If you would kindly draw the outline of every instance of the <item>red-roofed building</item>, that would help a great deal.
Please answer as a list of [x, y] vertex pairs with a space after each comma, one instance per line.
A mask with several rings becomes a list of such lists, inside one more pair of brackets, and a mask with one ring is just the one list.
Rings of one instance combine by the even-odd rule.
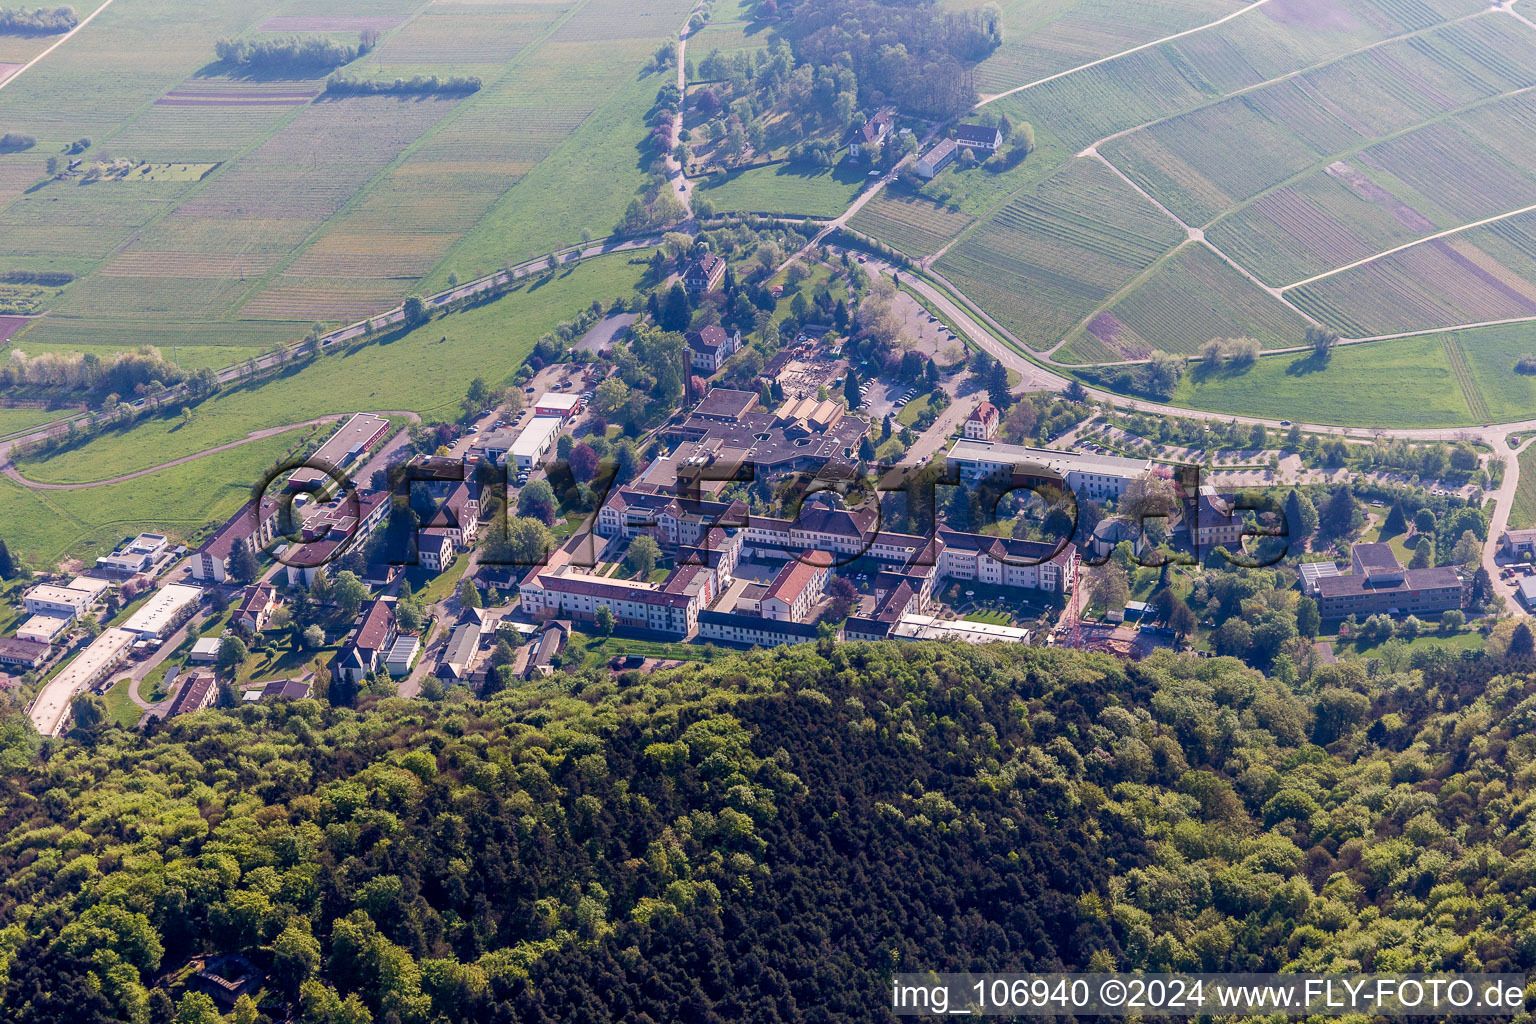
[[1000, 415], [996, 407], [989, 402], [984, 401], [977, 406], [964, 424], [964, 437], [976, 440], [990, 440], [997, 434], [1000, 423]]
[[762, 618], [778, 621], [804, 622], [815, 607], [824, 592], [830, 569], [798, 561], [791, 561], [780, 570], [761, 602]]
[[392, 603], [378, 598], [363, 610], [359, 626], [353, 636], [338, 654], [332, 665], [333, 674], [339, 678], [358, 684], [376, 670], [394, 642], [397, 634], [396, 619]]
[[245, 545], [254, 555], [277, 536], [279, 517], [279, 503], [275, 498], [263, 497], [258, 508], [248, 503], [225, 523], [195, 554], [190, 561], [191, 578], [202, 582], [221, 583], [227, 581], [231, 556], [237, 545]]
[[256, 633], [264, 630], [277, 606], [277, 589], [270, 584], [262, 583], [248, 586], [243, 593], [241, 602], [232, 620], [233, 624], [249, 633]]
[[686, 290], [698, 294], [708, 293], [715, 290], [721, 285], [726, 269], [726, 261], [720, 256], [710, 253], [706, 253], [693, 261], [684, 272], [683, 279]]

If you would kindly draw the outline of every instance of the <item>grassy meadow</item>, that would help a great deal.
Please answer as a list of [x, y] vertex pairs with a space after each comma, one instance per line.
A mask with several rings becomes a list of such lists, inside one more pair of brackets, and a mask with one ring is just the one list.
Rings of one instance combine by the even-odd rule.
[[287, 435], [255, 441], [248, 445], [117, 484], [69, 490], [40, 490], [27, 488], [0, 476], [0, 517], [9, 547], [18, 557], [35, 566], [48, 565], [67, 556], [89, 561], [112, 550], [121, 539], [148, 530], [163, 532], [185, 542], [228, 518], [250, 497], [250, 488], [266, 468], [284, 455], [292, 441]]
[[479, 375], [495, 385], [516, 371], [541, 335], [596, 300], [605, 304], [633, 294], [649, 254], [644, 251], [598, 258], [561, 271], [556, 277], [527, 280], [502, 299], [433, 321], [413, 332], [363, 344], [343, 353], [324, 356], [309, 365], [292, 364], [278, 378], [231, 386], [197, 407], [191, 424], [183, 424], [179, 415], [156, 417], [43, 459], [24, 461], [21, 468], [29, 478], [49, 482], [87, 482], [146, 468], [241, 438], [256, 429], [295, 423], [326, 414], [373, 410], [412, 410], [426, 416], [451, 415], [472, 379]]
[[1186, 373], [1169, 404], [1217, 412], [1318, 424], [1391, 428], [1441, 427], [1471, 424], [1475, 421], [1439, 341], [1431, 338], [1338, 347], [1324, 365], [1309, 354], [1286, 354], [1261, 357], [1249, 370], [1232, 373]]

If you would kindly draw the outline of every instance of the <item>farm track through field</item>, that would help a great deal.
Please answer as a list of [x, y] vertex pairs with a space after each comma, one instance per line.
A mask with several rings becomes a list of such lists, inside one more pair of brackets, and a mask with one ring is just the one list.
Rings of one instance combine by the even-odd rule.
[[[340, 223], [370, 195], [376, 187], [447, 126], [453, 124], [474, 106], [475, 95], [471, 95], [460, 102], [396, 154], [394, 158], [354, 191], [347, 201], [323, 221], [282, 259], [240, 295], [232, 308], [239, 310], [269, 286], [307, 252], [327, 231], [332, 225]], [[562, 15], [551, 22], [544, 32], [521, 48], [517, 54], [503, 65], [500, 74], [483, 85], [481, 92], [490, 92], [502, 81], [521, 67], [562, 27], [579, 11], [586, 6], [589, 0], [578, 0]], [[403, 29], [431, 6], [424, 5], [399, 27]], [[452, 247], [438, 260], [439, 264], [450, 257], [453, 251]]]
[[14, 72], [0, 81], [0, 91], [8, 87], [21, 77], [25, 73], [82, 30], [104, 10], [112, 4], [115, 0], [104, 0], [100, 7], [79, 22], [75, 27], [65, 34], [46, 49]]
[[[332, 414], [292, 424], [253, 431], [243, 438], [216, 446], [151, 467], [103, 480], [75, 483], [55, 483], [34, 481], [24, 477], [11, 461], [7, 460], [0, 469], [6, 477], [30, 489], [38, 491], [87, 489], [120, 483], [198, 460], [205, 457], [299, 429], [327, 424], [344, 418], [346, 414]], [[375, 415], [404, 417], [420, 423], [420, 416], [415, 412], [396, 410], [376, 412]]]
[[1270, 0], [1253, 0], [1255, 1], [1214, 21], [1157, 39], [1136, 46], [1005, 91], [982, 98], [978, 107], [1120, 58], [1213, 28], [1264, 6]]
[[1480, 391], [1467, 365], [1458, 340], [1455, 335], [1448, 335], [1441, 341], [1452, 370], [1467, 402], [1469, 410], [1477, 421], [1488, 423], [1492, 418]]

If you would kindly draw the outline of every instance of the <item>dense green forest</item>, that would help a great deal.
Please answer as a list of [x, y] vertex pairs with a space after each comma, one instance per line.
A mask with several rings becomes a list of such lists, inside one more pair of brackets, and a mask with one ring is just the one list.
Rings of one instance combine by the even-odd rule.
[[[0, 997], [4, 1021], [218, 1021], [209, 998], [179, 991], [177, 970], [193, 953], [243, 952], [266, 974], [265, 1006], [292, 999], [303, 1022], [884, 1020], [883, 995], [891, 972], [927, 969], [1528, 970], [1536, 961], [1536, 858], [1530, 850], [1536, 679], [1499, 644], [1407, 673], [1369, 676], [1360, 663], [1323, 667], [1292, 689], [1234, 661], [1158, 654], [1136, 665], [1094, 655], [1022, 647], [820, 642], [649, 675], [559, 674], [484, 702], [382, 700], [351, 711], [308, 701], [184, 715], [148, 737], [110, 728], [40, 745], [13, 720], [0, 722]], [[229, 1016], [242, 1024], [264, 1016], [248, 1001]]]

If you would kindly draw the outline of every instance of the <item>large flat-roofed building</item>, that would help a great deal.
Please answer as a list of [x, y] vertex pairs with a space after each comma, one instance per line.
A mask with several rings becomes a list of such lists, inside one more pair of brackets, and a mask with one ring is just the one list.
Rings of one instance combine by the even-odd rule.
[[535, 416], [548, 416], [569, 419], [579, 411], [581, 404], [580, 397], [575, 394], [559, 392], [548, 392], [539, 397], [533, 406]]
[[512, 443], [507, 452], [507, 461], [514, 463], [519, 470], [530, 470], [541, 462], [554, 445], [555, 441], [565, 422], [561, 417], [535, 416]]
[[159, 590], [122, 625], [122, 629], [135, 635], [139, 639], [153, 640], [165, 638], [190, 617], [201, 599], [203, 592], [199, 587], [178, 584], [172, 584]]
[[953, 639], [974, 644], [999, 642], [1019, 644], [1027, 644], [1031, 637], [1030, 630], [990, 623], [962, 620], [943, 620], [930, 616], [909, 614], [902, 617], [890, 632], [890, 638], [904, 640], [934, 640]]
[[[382, 439], [389, 429], [389, 420], [372, 414], [359, 413], [352, 416], [315, 452], [313, 458], [318, 462], [338, 470], [345, 470]], [[316, 468], [305, 467], [294, 471], [289, 477], [288, 486], [294, 490], [324, 489], [333, 482], [327, 474]]]
[[65, 585], [42, 584], [28, 589], [23, 596], [23, 603], [27, 613], [68, 620], [83, 617], [96, 600], [96, 596], [92, 592]]
[[148, 571], [168, 546], [168, 539], [163, 535], [144, 533], [123, 545], [110, 554], [96, 558], [96, 569], [112, 574], [129, 576]]
[[1455, 567], [1447, 566], [1405, 570], [1388, 544], [1356, 544], [1352, 550], [1352, 573], [1319, 578], [1316, 582], [1319, 611], [1324, 619], [1334, 620], [1353, 615], [1358, 617], [1376, 614], [1431, 616], [1462, 607], [1463, 585]]
[[70, 702], [76, 694], [106, 678], [122, 661], [133, 642], [137, 639], [136, 635], [123, 629], [111, 628], [104, 631], [45, 685], [29, 712], [34, 726], [42, 736], [56, 736], [61, 733], [70, 713]]
[[51, 643], [68, 627], [71, 620], [61, 617], [34, 614], [16, 629], [16, 636], [20, 639], [47, 644]]
[[1122, 497], [1131, 482], [1153, 471], [1152, 460], [1036, 448], [980, 439], [963, 438], [956, 441], [947, 456], [947, 466], [968, 484], [985, 479], [1010, 480], [1017, 485], [1065, 485], [1080, 499], [1104, 500]]
[[49, 644], [18, 638], [0, 637], [0, 665], [6, 665], [29, 669], [37, 668], [46, 661], [50, 648]]

